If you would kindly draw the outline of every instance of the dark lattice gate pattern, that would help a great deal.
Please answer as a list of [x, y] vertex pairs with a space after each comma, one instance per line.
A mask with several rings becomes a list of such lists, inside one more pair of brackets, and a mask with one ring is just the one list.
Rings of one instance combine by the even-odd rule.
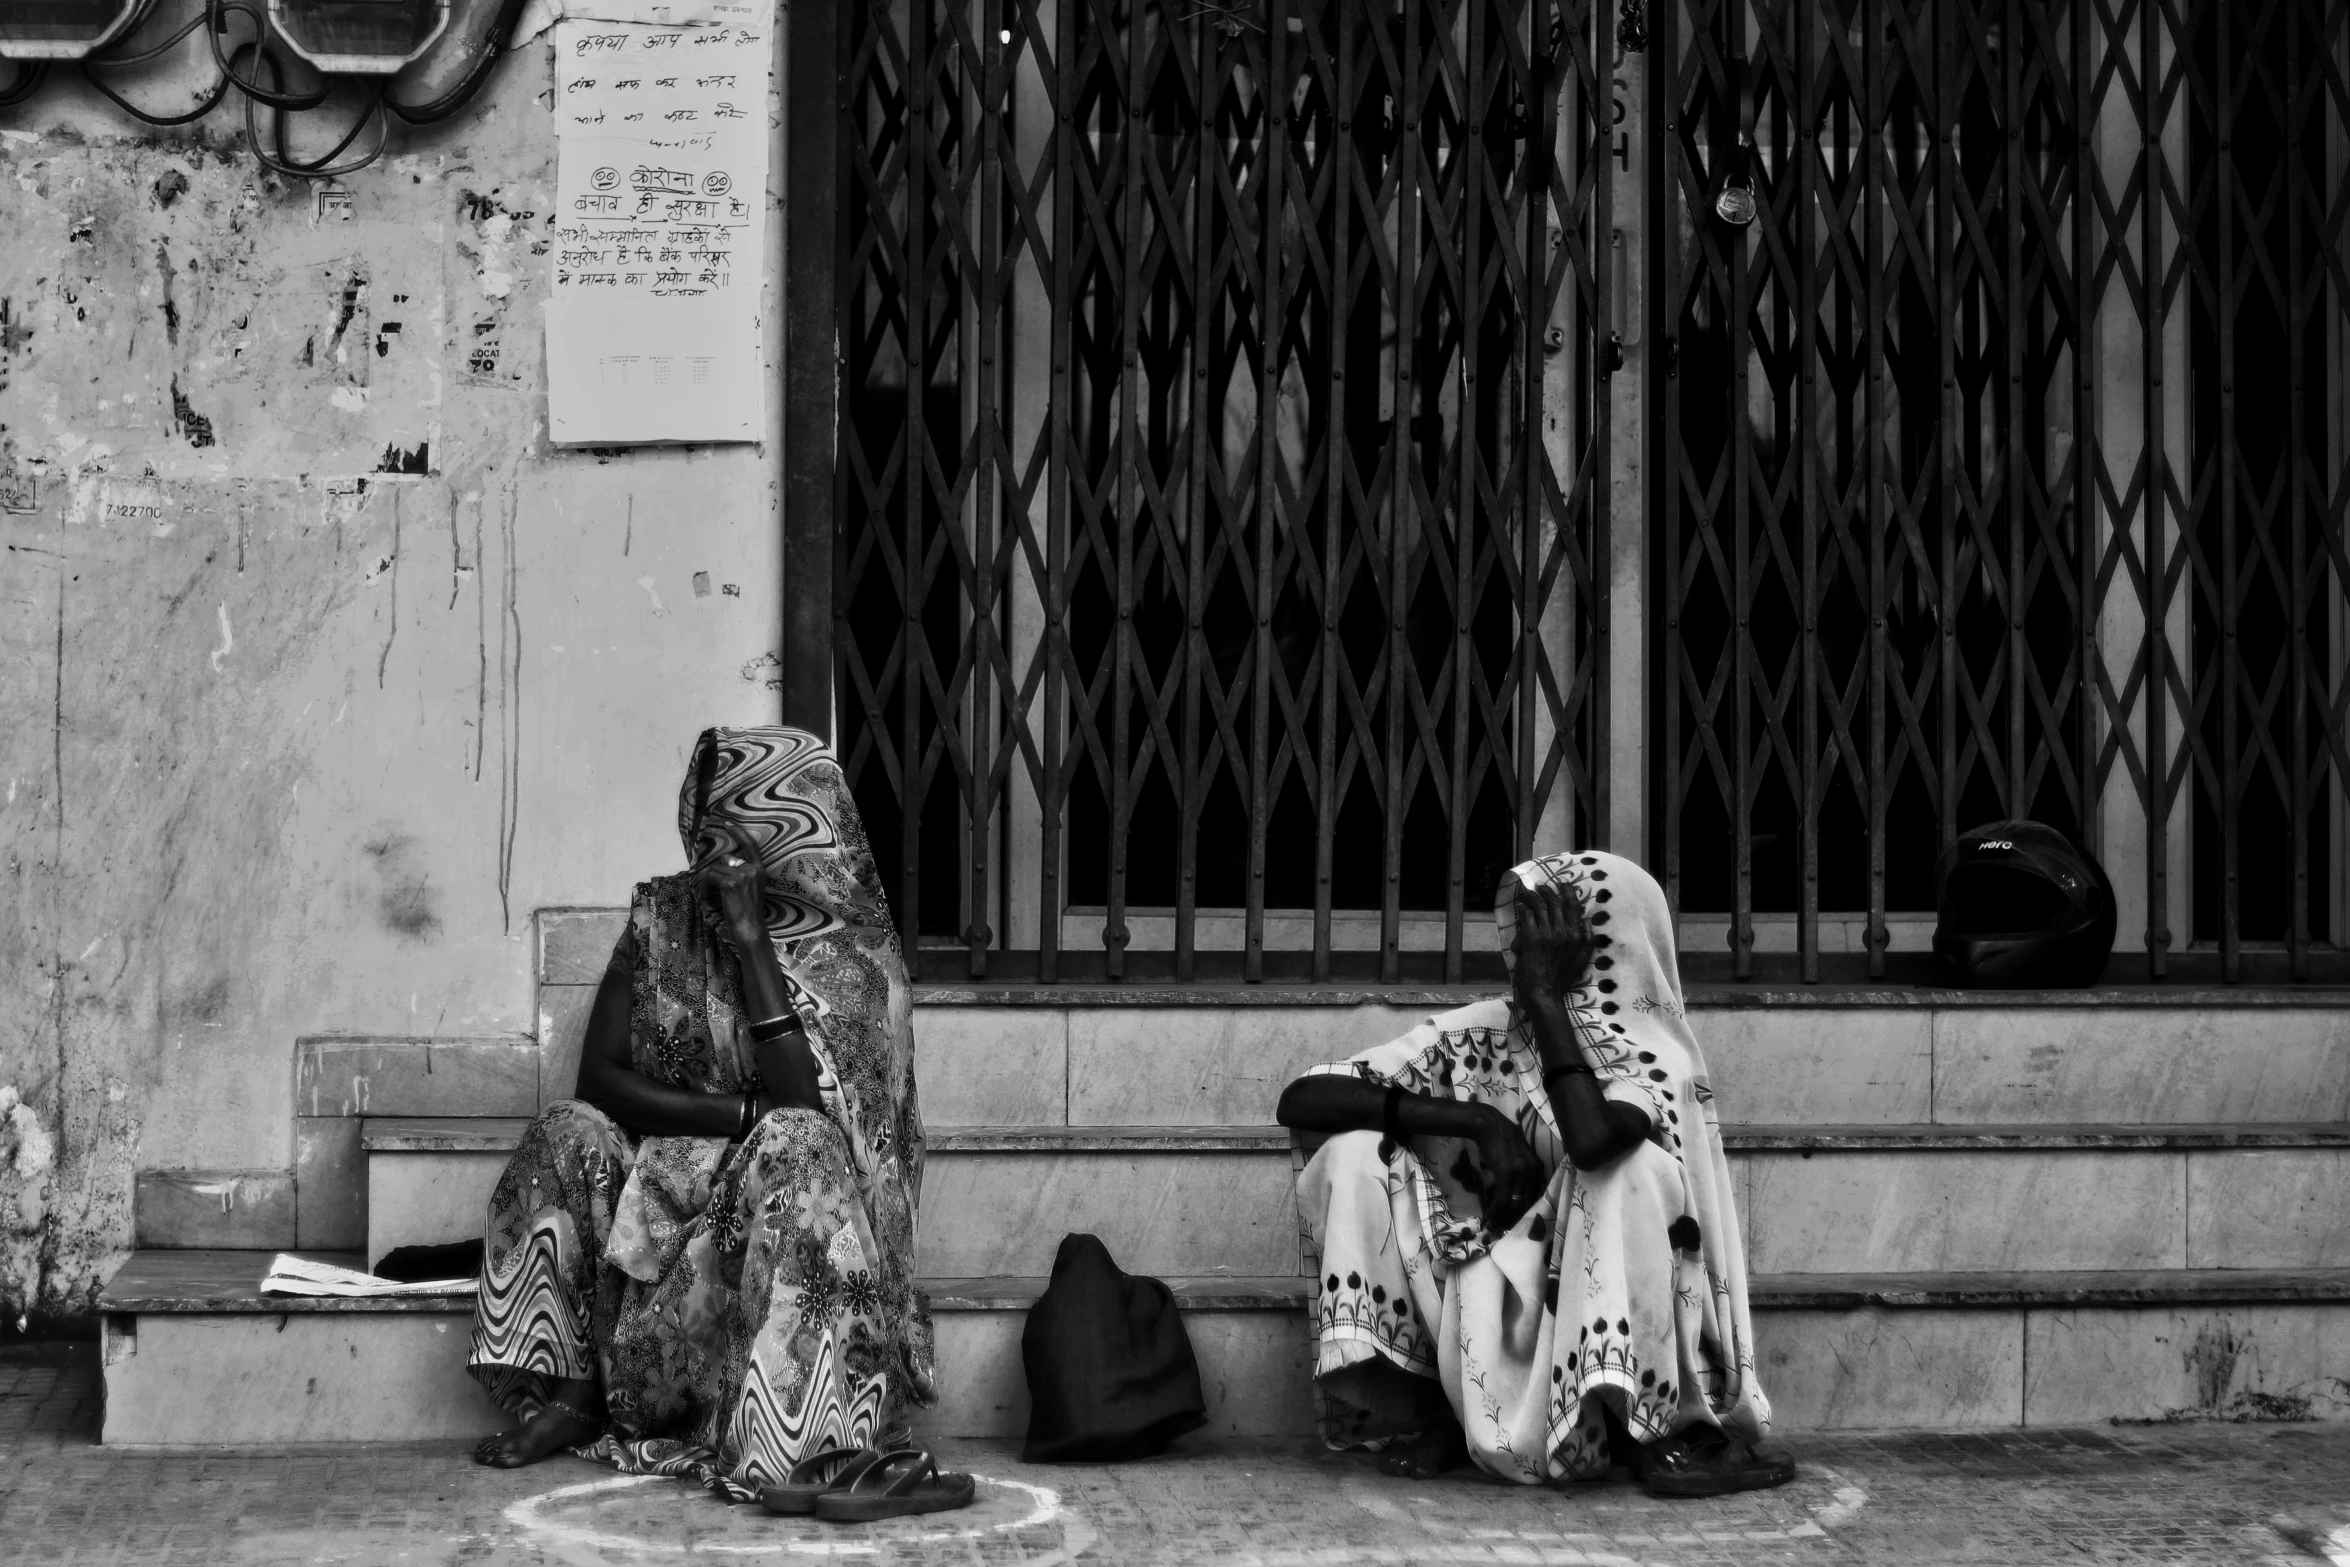
[[[1698, 2], [1673, 17], [1668, 206], [1677, 225], [1665, 305], [1673, 352], [1664, 438], [1661, 863], [1683, 909], [1728, 911], [1736, 972], [1751, 972], [1757, 915], [1794, 914], [1804, 977], [1819, 975], [1821, 911], [1865, 911], [1871, 972], [1883, 973], [1890, 911], [1930, 908], [1933, 855], [1960, 827], [2028, 815], [2086, 836], [2116, 873], [2130, 946], [2140, 920], [2156, 977], [2183, 944], [2212, 945], [2229, 980], [2262, 948], [2300, 978], [2342, 938], [2337, 867], [2344, 753], [2345, 413], [2345, 167], [2350, 8], [2334, 0], [1864, 0], [1778, 5]], [[1736, 229], [1713, 211], [1745, 124], [1760, 218]]]
[[1033, 949], [1042, 974], [1232, 971], [1462, 975], [1496, 879], [1547, 819], [1558, 837], [1598, 808], [1590, 757], [1603, 740], [1592, 512], [1606, 436], [1586, 327], [1605, 263], [1606, 162], [1588, 156], [1596, 84], [1589, 5], [1532, 0], [1231, 0], [899, 0], [847, 12], [844, 392], [837, 702], [845, 757], [908, 936], [960, 944], [970, 973], [1006, 972], [1002, 948]]
[[[1727, 922], [1731, 973], [1756, 973], [1757, 926], [1791, 927], [1797, 972], [1819, 978], [1828, 921], [1864, 929], [1867, 972], [1884, 974], [1897, 920], [1930, 905], [1933, 856], [1969, 824], [2027, 814], [2083, 836], [2115, 873], [2127, 929], [2158, 978], [2193, 954], [2225, 976], [2332, 973], [2342, 951], [2350, 313], [2350, 4], [2343, 0], [1700, 0], [1641, 8], [1582, 0], [889, 0], [844, 11], [843, 465], [835, 598], [841, 741], [906, 929], [971, 973], [1083, 974], [1460, 976], [1486, 964], [1493, 877], [1527, 847], [1605, 836], [1611, 657], [1647, 662], [1647, 855], [1685, 912]], [[1595, 154], [1611, 76], [1646, 70], [1655, 99], [1648, 321], [1651, 643], [1612, 651], [1604, 584], [1637, 533], [1609, 520], [1608, 342], [1614, 158]], [[1743, 129], [1758, 218], [1738, 229], [1714, 214]]]

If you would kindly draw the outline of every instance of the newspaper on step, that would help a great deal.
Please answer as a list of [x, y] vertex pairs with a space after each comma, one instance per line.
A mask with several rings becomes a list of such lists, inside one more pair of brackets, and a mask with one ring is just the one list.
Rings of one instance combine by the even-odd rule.
[[472, 1277], [410, 1282], [401, 1282], [280, 1252], [274, 1256], [261, 1287], [262, 1294], [316, 1297], [379, 1298], [471, 1294], [477, 1286]]

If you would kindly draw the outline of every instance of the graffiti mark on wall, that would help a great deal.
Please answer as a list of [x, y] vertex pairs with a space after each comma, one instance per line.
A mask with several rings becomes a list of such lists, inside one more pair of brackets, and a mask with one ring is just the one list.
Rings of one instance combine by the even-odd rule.
[[494, 377], [497, 373], [500, 359], [499, 322], [495, 317], [474, 322], [473, 329], [476, 340], [468, 353], [467, 368], [469, 373], [478, 377]]
[[339, 364], [349, 362], [345, 342], [355, 321], [361, 321], [361, 335], [365, 330], [362, 315], [366, 302], [368, 279], [364, 272], [354, 267], [344, 278], [334, 298], [329, 336], [326, 350], [327, 356]]
[[32, 328], [18, 319], [12, 299], [0, 296], [0, 391], [8, 388], [9, 360], [28, 347], [34, 335]]
[[167, 243], [159, 240], [156, 246], [156, 262], [161, 284], [161, 307], [166, 327], [167, 341], [176, 348], [180, 339], [180, 315], [175, 292], [177, 270], [172, 261]]
[[182, 391], [177, 375], [172, 378], [170, 392], [175, 430], [186, 438], [192, 447], [203, 448], [215, 445], [215, 434], [212, 422], [209, 418], [196, 412], [187, 396]]

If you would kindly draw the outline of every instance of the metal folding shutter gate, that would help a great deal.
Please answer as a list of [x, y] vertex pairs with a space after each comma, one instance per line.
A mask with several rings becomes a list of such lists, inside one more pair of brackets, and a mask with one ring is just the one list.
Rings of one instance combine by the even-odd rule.
[[[1780, 920], [1809, 979], [1839, 925], [1884, 973], [1894, 918], [1929, 907], [1934, 855], [1966, 825], [2029, 815], [2080, 833], [2114, 870], [2126, 931], [2157, 977], [2197, 950], [2217, 978], [2334, 973], [2344, 938], [2346, 351], [2350, 6], [2339, 0], [1861, 0], [1640, 4], [905, 0], [842, 13], [841, 443], [830, 606], [840, 738], [909, 940], [956, 944], [973, 976], [1033, 951], [1036, 974], [1461, 977], [1496, 873], [1529, 847], [1605, 838], [1612, 734], [1640, 735], [1650, 771], [1641, 844], [1684, 913], [1726, 923], [1730, 972], [1753, 973], [1757, 923]], [[1645, 312], [1647, 534], [1609, 518], [1614, 214], [1643, 194], [1618, 188], [1610, 76], [1645, 68], [1658, 103]], [[1647, 549], [1646, 636], [1610, 637], [1610, 569]], [[1644, 710], [1610, 714], [1611, 664], [1645, 669]], [[1749, 227], [1715, 215], [1736, 164], [1756, 197]]]
[[1597, 76], [1591, 6], [1539, 0], [1249, 0], [914, 0], [844, 13], [843, 416], [835, 610], [840, 738], [907, 937], [959, 941], [978, 976], [995, 948], [1034, 950], [1040, 976], [1129, 972], [1129, 947], [1164, 948], [1163, 972], [1191, 977], [1204, 950], [1248, 978], [1289, 965], [1319, 978], [1356, 961], [1382, 976], [1462, 973], [1465, 923], [1546, 816], [1560, 834], [1594, 813], [1605, 644], [1591, 568], [1606, 435], [1588, 322], [1605, 282], [1609, 163], [1590, 155]]
[[[1820, 973], [1823, 910], [1858, 913], [1873, 973], [1883, 973], [1890, 911], [1931, 909], [1934, 854], [1964, 826], [2030, 816], [2087, 837], [2114, 873], [2127, 947], [2144, 942], [2154, 977], [2191, 941], [2215, 950], [2219, 977], [2307, 975], [2342, 942], [2345, 512], [2345, 144], [2350, 8], [2330, 0], [1850, 0], [1777, 6], [1733, 0], [1662, 15], [1675, 76], [1666, 164], [1675, 226], [1662, 319], [1674, 381], [1663, 401], [1662, 639], [1655, 688], [1665, 753], [1658, 860], [1683, 909], [1727, 910], [1736, 973], [1751, 972], [1758, 913], [1793, 916], [1804, 978]], [[1715, 215], [1745, 128], [1758, 217], [1742, 229]]]

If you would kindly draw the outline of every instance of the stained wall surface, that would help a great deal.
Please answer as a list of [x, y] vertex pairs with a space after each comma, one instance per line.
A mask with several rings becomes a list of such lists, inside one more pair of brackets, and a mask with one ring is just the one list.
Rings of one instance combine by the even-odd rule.
[[773, 721], [780, 609], [776, 446], [564, 452], [545, 441], [542, 328], [554, 178], [549, 44], [518, 50], [483, 100], [438, 133], [404, 135], [377, 166], [326, 188], [261, 175], [227, 113], [183, 133], [145, 133], [73, 83], [0, 115], [0, 872], [0, 1308], [73, 1313], [131, 1243], [133, 1171], [290, 1169], [294, 1040], [318, 1032], [479, 1038], [531, 1028], [530, 915], [542, 905], [623, 902], [634, 879], [677, 868], [674, 790], [700, 725]]

